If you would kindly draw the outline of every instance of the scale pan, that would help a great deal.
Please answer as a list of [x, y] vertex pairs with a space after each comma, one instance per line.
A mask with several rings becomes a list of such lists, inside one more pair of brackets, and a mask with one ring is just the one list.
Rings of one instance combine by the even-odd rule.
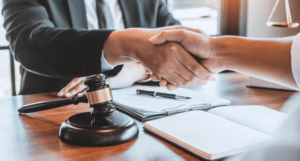
[[267, 24], [266, 22], [267, 26], [272, 27], [282, 27], [291, 28], [295, 28], [299, 26], [299, 23], [292, 23], [288, 24], [287, 22], [267, 22]]

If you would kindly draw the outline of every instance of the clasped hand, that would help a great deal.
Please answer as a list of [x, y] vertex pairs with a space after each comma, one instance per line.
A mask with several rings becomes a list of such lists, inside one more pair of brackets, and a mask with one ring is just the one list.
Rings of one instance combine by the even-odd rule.
[[173, 26], [171, 27], [167, 27], [155, 29], [128, 29], [126, 30], [113, 32], [106, 41], [104, 45], [104, 55], [107, 61], [112, 65], [116, 65], [132, 61], [140, 61], [145, 67], [145, 68], [158, 78], [161, 78], [173, 86], [166, 86], [170, 90], [179, 87], [184, 87], [184, 88], [197, 86], [205, 83], [209, 80], [215, 80], [214, 74], [199, 63], [183, 45], [179, 43], [166, 40], [161, 42], [153, 43], [149, 41], [150, 38], [159, 34], [163, 36], [168, 32], [177, 31], [189, 31], [200, 35], [203, 33], [199, 30], [180, 26]]
[[[215, 74], [227, 68], [222, 65], [222, 62], [219, 62], [215, 52], [216, 46], [214, 42], [214, 38], [212, 38], [207, 35], [202, 33], [202, 32], [195, 29], [183, 28], [185, 29], [171, 30], [164, 30], [159, 34], [149, 39], [150, 42], [156, 45], [166, 45], [171, 42], [175, 42], [180, 44], [184, 49], [186, 51], [180, 51], [179, 56], [185, 58], [190, 58], [181, 64], [189, 69], [191, 69], [187, 67], [190, 62], [189, 66], [193, 66], [192, 70], [189, 70], [202, 80], [199, 81], [198, 79], [194, 79], [195, 82], [192, 81], [188, 82], [182, 86], [182, 84], [179, 85], [170, 81], [164, 77], [161, 77], [152, 72], [151, 79], [155, 81], [160, 81], [160, 86], [166, 86], [169, 90], [173, 90], [179, 87], [190, 87], [196, 85], [205, 84], [209, 80], [215, 80], [215, 77], [211, 74]], [[191, 58], [187, 53], [194, 55], [198, 62], [197, 66], [194, 61], [191, 60]], [[170, 54], [174, 55], [171, 51]]]

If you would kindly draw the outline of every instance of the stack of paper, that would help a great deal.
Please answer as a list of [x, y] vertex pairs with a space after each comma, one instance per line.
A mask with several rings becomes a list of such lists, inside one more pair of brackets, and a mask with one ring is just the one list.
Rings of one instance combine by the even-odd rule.
[[[162, 110], [170, 108], [182, 107], [192, 105], [196, 105], [206, 103], [210, 103], [213, 107], [230, 104], [230, 101], [228, 100], [213, 96], [206, 95], [199, 92], [195, 92], [191, 90], [187, 89], [183, 89], [181, 88], [173, 91], [169, 91], [165, 88], [161, 87], [137, 86], [122, 89], [112, 90], [113, 96], [114, 104], [117, 105], [118, 110], [119, 110], [132, 116], [141, 121], [145, 121], [163, 117], [165, 116]], [[192, 97], [192, 99], [186, 100], [178, 100], [166, 98], [162, 98], [150, 96], [142, 95], [137, 95], [136, 92], [137, 89], [141, 89], [151, 91], [178, 94], [180, 95]]]

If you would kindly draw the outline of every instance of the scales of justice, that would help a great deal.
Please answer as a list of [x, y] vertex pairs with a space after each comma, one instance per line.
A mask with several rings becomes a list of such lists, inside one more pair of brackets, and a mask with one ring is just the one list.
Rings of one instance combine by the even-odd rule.
[[272, 27], [276, 27], [293, 28], [297, 28], [299, 25], [299, 23], [296, 23], [292, 21], [292, 18], [290, 8], [289, 1], [287, 0], [283, 0], [285, 1], [285, 5], [286, 17], [287, 21], [285, 22], [277, 22], [271, 21], [271, 19], [277, 7], [280, 0], [277, 0], [268, 19], [267, 23], [266, 21], [267, 26]]
[[113, 98], [112, 93], [110, 87], [106, 83], [107, 76], [103, 74], [87, 77], [84, 83], [89, 88], [86, 90], [86, 94], [79, 96], [75, 96], [71, 98], [51, 101], [47, 101], [30, 104], [24, 106], [18, 110], [21, 113], [28, 113], [41, 111], [56, 108], [62, 106], [73, 104], [76, 105], [81, 102], [88, 103], [93, 110], [92, 112], [80, 113], [72, 116], [62, 123], [59, 132], [59, 138], [63, 141], [70, 144], [82, 146], [103, 146], [119, 144], [128, 141], [137, 137], [139, 132], [138, 127], [134, 120], [122, 113], [116, 110], [115, 106], [112, 102]]

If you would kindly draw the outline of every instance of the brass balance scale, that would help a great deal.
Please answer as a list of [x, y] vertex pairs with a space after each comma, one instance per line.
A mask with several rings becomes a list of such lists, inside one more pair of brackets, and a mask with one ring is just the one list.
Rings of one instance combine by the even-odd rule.
[[292, 21], [291, 13], [290, 9], [289, 2], [288, 0], [284, 0], [285, 2], [285, 6], [287, 22], [272, 22], [271, 19], [277, 7], [280, 0], [277, 0], [268, 19], [267, 23], [266, 21], [267, 26], [272, 27], [276, 27], [293, 28], [297, 28], [299, 25], [299, 23], [296, 23]]

